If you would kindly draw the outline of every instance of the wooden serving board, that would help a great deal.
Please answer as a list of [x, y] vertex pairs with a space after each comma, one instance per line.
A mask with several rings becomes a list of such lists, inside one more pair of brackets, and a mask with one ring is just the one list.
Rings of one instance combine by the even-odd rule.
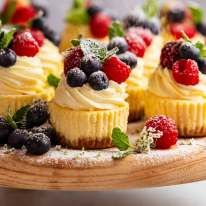
[[[169, 150], [154, 150], [147, 154], [138, 154], [132, 155], [120, 160], [113, 160], [112, 155], [118, 150], [114, 149], [93, 151], [84, 151], [61, 149], [57, 147], [51, 150], [46, 154], [42, 156], [36, 157], [26, 155], [24, 151], [11, 151], [5, 148], [0, 148], [0, 186], [4, 187], [28, 189], [43, 189], [48, 190], [52, 189], [61, 190], [80, 190], [82, 191], [123, 189], [162, 186], [187, 183], [206, 179], [206, 138], [196, 139], [192, 145], [187, 144], [188, 140], [180, 140], [177, 146]], [[142, 126], [138, 124], [133, 124], [129, 126], [129, 133], [132, 139], [135, 137], [137, 128]]]

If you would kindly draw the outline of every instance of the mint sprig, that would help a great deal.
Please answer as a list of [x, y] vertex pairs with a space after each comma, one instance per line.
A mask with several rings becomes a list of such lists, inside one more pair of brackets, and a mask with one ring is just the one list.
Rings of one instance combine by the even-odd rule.
[[196, 24], [198, 24], [202, 22], [204, 18], [204, 10], [197, 4], [193, 2], [194, 3], [190, 3], [189, 8], [191, 12], [193, 19]]
[[111, 39], [115, 37], [124, 37], [125, 33], [123, 26], [121, 23], [122, 22], [116, 21], [114, 21], [110, 27], [109, 30], [109, 38]]
[[0, 49], [4, 49], [8, 47], [13, 38], [14, 32], [15, 32], [15, 28], [11, 27], [2, 27], [0, 30]]
[[52, 74], [49, 74], [47, 78], [47, 81], [49, 85], [54, 87], [57, 88], [60, 81], [60, 80], [61, 79], [56, 76]]
[[158, 0], [146, 0], [142, 6], [142, 10], [143, 10], [145, 15], [149, 18], [151, 18], [155, 16], [157, 16], [159, 9], [159, 7]]

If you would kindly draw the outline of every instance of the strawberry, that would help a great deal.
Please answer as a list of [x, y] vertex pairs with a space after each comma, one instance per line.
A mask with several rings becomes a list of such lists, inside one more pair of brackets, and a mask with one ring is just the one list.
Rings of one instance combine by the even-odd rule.
[[30, 31], [33, 37], [37, 42], [39, 46], [39, 47], [43, 46], [45, 38], [44, 34], [39, 30], [34, 29]]
[[185, 85], [195, 85], [199, 83], [199, 70], [197, 62], [193, 60], [189, 59], [185, 60], [183, 59], [174, 63], [174, 64], [172, 68], [172, 73], [174, 78], [177, 83]]
[[103, 70], [106, 74], [109, 80], [112, 80], [120, 84], [123, 82], [125, 82], [128, 78], [130, 74], [131, 70], [131, 68], [123, 62], [116, 56], [111, 56], [113, 57], [108, 58], [105, 62], [103, 66]]
[[39, 46], [37, 42], [33, 37], [31, 33], [27, 31], [23, 32], [21, 32], [16, 34], [14, 37], [12, 45], [12, 49], [16, 52], [17, 55], [21, 56], [25, 56], [32, 57], [36, 55], [39, 51]]
[[99, 13], [98, 13], [92, 17], [90, 23], [90, 27], [91, 31], [94, 36], [94, 37], [99, 38], [103, 38], [107, 36], [109, 32], [109, 28], [112, 22], [111, 18], [107, 15], [101, 12]]
[[176, 144], [178, 139], [178, 132], [176, 124], [174, 120], [163, 115], [159, 115], [161, 116], [156, 116], [151, 118], [148, 120], [147, 120], [145, 125], [147, 130], [149, 131], [153, 131], [154, 136], [159, 136], [159, 138], [154, 138], [155, 148], [160, 149], [168, 149], [172, 146]]
[[26, 24], [35, 17], [37, 13], [36, 14], [36, 10], [32, 7], [34, 6], [28, 5], [23, 5], [25, 6], [21, 5], [23, 6], [18, 6], [14, 12], [11, 19], [11, 23], [14, 24], [24, 25]]
[[76, 47], [71, 49], [67, 51], [66, 51], [64, 59], [64, 71], [65, 75], [67, 74], [69, 70], [74, 68], [76, 67], [80, 67], [81, 61], [84, 55], [83, 56], [83, 52], [81, 48], [80, 47]]

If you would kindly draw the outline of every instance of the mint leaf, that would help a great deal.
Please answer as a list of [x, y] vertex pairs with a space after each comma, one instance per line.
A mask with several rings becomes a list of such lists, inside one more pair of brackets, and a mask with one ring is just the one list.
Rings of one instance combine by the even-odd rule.
[[191, 3], [189, 6], [190, 11], [191, 11], [194, 22], [197, 24], [202, 22], [204, 17], [204, 10], [200, 7], [199, 6], [199, 5], [195, 3]]
[[122, 132], [120, 128], [114, 128], [112, 132], [112, 141], [113, 145], [117, 147], [120, 151], [124, 151], [132, 147], [129, 142], [129, 140], [128, 136], [124, 133]]
[[151, 18], [157, 15], [159, 10], [158, 0], [146, 0], [144, 4], [143, 3], [142, 8], [145, 14], [148, 18]]
[[113, 22], [109, 30], [109, 38], [111, 39], [115, 37], [124, 37], [125, 33], [123, 27], [123, 25], [118, 21], [114, 21], [116, 22]]
[[19, 123], [25, 118], [26, 114], [28, 111], [30, 107], [30, 105], [27, 105], [23, 107], [16, 111], [17, 112], [13, 115], [12, 119], [17, 123]]
[[198, 41], [199, 42], [196, 42], [194, 46], [200, 50], [200, 56], [204, 58], [206, 57], [206, 47], [202, 42]]
[[5, 118], [6, 122], [14, 129], [17, 129], [18, 127], [16, 123], [13, 119], [13, 116], [12, 116], [10, 111], [8, 111], [8, 113], [6, 117]]
[[6, 28], [1, 28], [0, 33], [0, 49], [3, 49], [8, 47], [13, 38], [13, 37], [15, 30], [14, 28], [8, 28], [4, 27]]
[[77, 8], [70, 10], [70, 11], [66, 18], [66, 21], [70, 23], [79, 25], [86, 24], [89, 22], [89, 16], [87, 12], [84, 8]]
[[52, 74], [49, 74], [47, 78], [47, 80], [50, 86], [52, 86], [56, 88], [57, 88], [60, 81], [60, 78], [59, 78]]
[[75, 47], [80, 45], [80, 39], [73, 39], [72, 41], [71, 39], [71, 44]]

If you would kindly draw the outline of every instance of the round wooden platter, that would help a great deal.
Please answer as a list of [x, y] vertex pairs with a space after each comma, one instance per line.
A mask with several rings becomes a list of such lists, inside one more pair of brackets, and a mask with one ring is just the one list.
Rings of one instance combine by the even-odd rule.
[[[10, 150], [4, 147], [0, 149], [0, 186], [12, 188], [50, 190], [54, 189], [59, 190], [68, 190], [89, 191], [123, 189], [148, 187], [165, 186], [192, 182], [206, 179], [206, 138], [195, 139], [192, 145], [190, 140], [180, 140], [177, 146], [169, 150], [154, 150], [147, 154], [138, 154], [132, 155], [120, 160], [114, 160], [112, 157], [114, 153], [119, 152], [115, 149], [92, 151], [83, 151], [62, 149], [58, 147], [52, 149], [46, 154], [42, 156], [36, 157], [26, 155], [24, 151]], [[137, 128], [141, 127], [141, 123], [129, 125], [129, 132], [131, 139], [135, 138]]]

